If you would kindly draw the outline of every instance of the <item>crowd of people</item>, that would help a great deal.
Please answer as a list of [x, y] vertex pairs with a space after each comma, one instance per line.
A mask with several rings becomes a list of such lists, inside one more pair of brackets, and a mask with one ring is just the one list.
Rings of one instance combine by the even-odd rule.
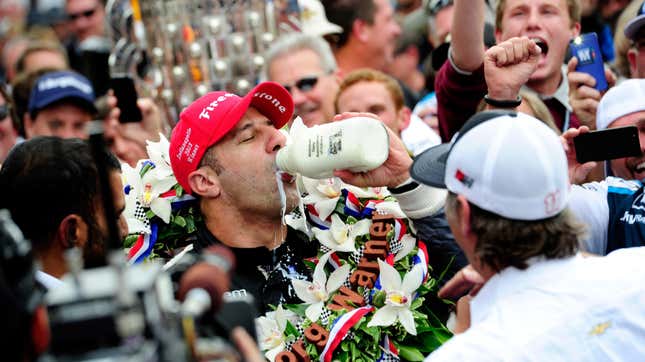
[[[331, 223], [332, 232], [348, 238], [352, 229], [334, 230], [332, 213], [341, 194], [348, 198], [345, 188], [386, 190], [387, 200], [395, 202], [416, 238], [427, 246], [429, 272], [438, 282], [433, 298], [426, 298], [440, 320], [455, 334], [425, 360], [546, 360], [635, 361], [645, 357], [645, 207], [643, 203], [645, 168], [645, 2], [621, 0], [300, 0], [301, 30], [281, 33], [269, 44], [257, 82], [245, 95], [218, 88], [192, 100], [175, 121], [167, 119], [154, 95], [143, 95], [135, 101], [143, 116], [140, 122], [123, 121], [116, 97], [106, 82], [110, 69], [87, 58], [86, 50], [108, 44], [105, 4], [103, 0], [9, 1], [0, 5], [0, 71], [0, 209], [6, 209], [31, 245], [28, 267], [18, 274], [4, 252], [0, 273], [4, 341], [10, 342], [9, 360], [35, 360], [46, 351], [49, 341], [44, 294], [69, 282], [68, 250], [80, 249], [87, 267], [105, 262], [107, 251], [129, 234], [125, 213], [130, 185], [122, 178], [123, 165], [134, 166], [149, 156], [150, 141], [166, 145], [169, 164], [180, 194], [190, 195], [200, 216], [185, 250], [168, 264], [178, 265], [186, 255], [201, 255], [214, 244], [229, 248], [237, 261], [230, 283], [231, 293], [251, 295], [261, 315], [280, 305], [303, 302], [291, 281], [316, 278], [310, 264], [320, 256], [321, 243], [309, 228]], [[302, 205], [312, 192], [297, 175], [276, 176], [276, 154], [290, 143], [288, 131], [297, 116], [309, 128], [358, 116], [374, 117], [385, 125], [389, 140], [388, 157], [382, 165], [363, 173], [336, 169], [331, 182], [317, 184], [321, 193], [331, 192], [334, 204], [315, 208], [316, 223]], [[584, 134], [634, 126], [640, 142], [640, 154], [616, 158], [580, 163], [576, 156], [576, 139]], [[604, 61], [604, 74], [590, 74], [577, 68], [583, 61], [570, 52], [570, 43], [584, 33], [595, 33], [600, 47], [593, 57]], [[247, 361], [263, 360], [257, 345], [238, 329], [233, 338]], [[105, 145], [99, 152], [88, 141], [98, 128]], [[286, 222], [285, 212], [295, 211], [309, 226]], [[105, 171], [111, 196], [102, 195], [101, 172]], [[13, 250], [0, 229], [0, 250]], [[597, 90], [598, 77], [604, 77], [609, 89]]]

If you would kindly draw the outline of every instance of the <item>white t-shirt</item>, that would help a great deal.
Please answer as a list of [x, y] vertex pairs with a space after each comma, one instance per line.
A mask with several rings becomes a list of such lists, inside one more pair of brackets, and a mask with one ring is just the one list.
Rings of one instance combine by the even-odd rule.
[[420, 118], [416, 115], [412, 113], [410, 122], [407, 128], [403, 129], [401, 132], [401, 138], [408, 150], [415, 156], [431, 147], [441, 144], [441, 138]]
[[645, 247], [618, 250], [605, 257], [584, 258], [579, 256], [555, 260], [536, 260], [524, 271], [508, 267], [490, 279], [471, 302], [471, 328], [464, 333], [457, 335], [428, 357], [425, 361], [645, 361], [645, 252]]
[[35, 276], [37, 281], [41, 283], [48, 290], [56, 288], [64, 284], [62, 281], [56, 278], [55, 277], [44, 272], [39, 270], [37, 270]]

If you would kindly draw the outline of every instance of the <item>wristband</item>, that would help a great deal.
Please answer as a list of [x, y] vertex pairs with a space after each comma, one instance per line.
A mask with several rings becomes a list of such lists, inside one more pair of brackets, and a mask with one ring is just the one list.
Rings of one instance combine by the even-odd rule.
[[501, 108], [515, 108], [521, 105], [522, 100], [521, 96], [518, 95], [516, 99], [514, 100], [503, 100], [493, 99], [488, 97], [488, 93], [484, 97], [485, 104], [486, 103], [494, 107]]
[[395, 194], [401, 194], [414, 189], [419, 186], [419, 184], [411, 179], [407, 179], [404, 183], [393, 188], [389, 187], [387, 188], [390, 193]]

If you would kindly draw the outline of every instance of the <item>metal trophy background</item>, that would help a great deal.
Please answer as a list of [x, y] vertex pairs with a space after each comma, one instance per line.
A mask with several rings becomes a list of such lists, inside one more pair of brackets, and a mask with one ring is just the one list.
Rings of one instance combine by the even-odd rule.
[[296, 0], [138, 0], [110, 0], [106, 5], [107, 20], [114, 46], [110, 59], [111, 74], [126, 73], [135, 78], [140, 95], [152, 97], [164, 110], [170, 126], [174, 126], [182, 109], [199, 97], [212, 90], [223, 90], [242, 95], [246, 94], [257, 82], [264, 63], [264, 54], [275, 38], [285, 32], [297, 30], [298, 5]]

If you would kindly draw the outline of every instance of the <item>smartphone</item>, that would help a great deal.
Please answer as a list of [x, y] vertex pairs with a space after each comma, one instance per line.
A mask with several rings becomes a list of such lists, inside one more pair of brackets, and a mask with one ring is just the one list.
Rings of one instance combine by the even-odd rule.
[[110, 88], [112, 89], [117, 100], [117, 106], [120, 110], [119, 122], [123, 123], [127, 123], [142, 122], [142, 114], [137, 104], [138, 97], [133, 78], [126, 76], [119, 76], [117, 77], [112, 77], [110, 81]]
[[578, 136], [573, 139], [576, 152], [576, 158], [579, 163], [594, 161], [602, 161], [620, 158], [639, 156], [642, 154], [639, 139], [638, 128], [634, 126], [628, 126], [595, 131], [585, 133]]
[[576, 71], [587, 73], [595, 77], [596, 83], [594, 88], [601, 92], [606, 90], [608, 87], [607, 81], [605, 75], [603, 61], [596, 33], [585, 33], [573, 39], [570, 44], [571, 55], [576, 57], [578, 61]]

